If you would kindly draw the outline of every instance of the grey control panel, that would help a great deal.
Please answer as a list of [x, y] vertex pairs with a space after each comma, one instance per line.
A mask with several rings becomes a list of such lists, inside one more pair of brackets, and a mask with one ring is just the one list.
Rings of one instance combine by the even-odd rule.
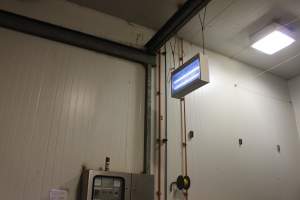
[[94, 170], [87, 170], [83, 173], [82, 182], [82, 200], [154, 200], [154, 175], [138, 174], [117, 172], [98, 171]]
[[122, 200], [125, 188], [124, 180], [122, 178], [118, 177], [101, 176], [97, 176], [94, 178], [93, 187], [93, 192], [92, 199], [95, 200]]

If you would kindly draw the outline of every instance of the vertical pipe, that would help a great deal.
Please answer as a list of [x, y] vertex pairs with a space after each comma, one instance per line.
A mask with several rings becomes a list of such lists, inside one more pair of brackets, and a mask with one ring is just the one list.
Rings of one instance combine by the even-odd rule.
[[[181, 102], [182, 102], [182, 106], [181, 107], [183, 115], [182, 117], [183, 119], [183, 143], [184, 159], [184, 175], [187, 176], [188, 174], [188, 169], [187, 152], [187, 138], [186, 121], [186, 107], [185, 98], [183, 98]], [[182, 64], [184, 63], [183, 56], [184, 58], [183, 45], [183, 39], [181, 39], [180, 57], [181, 63]], [[185, 199], [188, 200], [188, 191], [185, 191]]]
[[185, 151], [185, 174], [187, 177], [188, 173], [187, 154], [187, 138], [186, 123], [186, 105], [185, 100], [184, 98], [183, 105], [183, 113], [184, 117], [183, 115], [184, 121], [184, 135]]
[[[183, 119], [184, 121], [183, 114], [183, 105], [184, 97], [180, 99], [180, 123], [181, 127], [180, 125], [181, 131], [181, 159], [182, 157], [181, 163], [182, 173], [184, 176], [185, 172], [185, 166], [184, 161], [185, 155], [184, 150], [185, 146], [184, 139], [184, 126]], [[180, 48], [181, 48], [180, 42], [178, 42], [178, 64], [179, 66], [183, 64], [182, 61], [181, 57], [181, 52]]]
[[160, 200], [161, 198], [161, 122], [162, 118], [161, 113], [161, 53], [159, 50], [158, 63], [158, 89], [157, 93], [158, 97], [158, 134], [158, 141], [157, 139], [158, 147], [158, 173], [157, 186], [158, 184], [157, 199]]
[[152, 67], [151, 65], [146, 65], [145, 68], [145, 93], [144, 120], [144, 154], [143, 169], [143, 173], [148, 174], [150, 174], [151, 158], [151, 119], [152, 115], [151, 112], [151, 81], [152, 77], [151, 73]]
[[[164, 61], [165, 67], [164, 65], [165, 73], [164, 71], [165, 79], [165, 138], [167, 142], [168, 140], [168, 126], [167, 122], [168, 118], [168, 108], [167, 104], [168, 98], [168, 89], [167, 82], [168, 78], [167, 76], [168, 72], [167, 67], [167, 52], [166, 45], [165, 43], [164, 50], [165, 54], [164, 52], [165, 57]], [[168, 144], [166, 141], [165, 146], [165, 183], [164, 187], [165, 195], [165, 200], [167, 200], [168, 182], [168, 169], [167, 171], [168, 163], [168, 154], [167, 148]]]
[[[186, 120], [186, 104], [185, 99], [184, 97], [183, 104], [183, 111], [184, 117], [183, 115], [184, 121], [184, 135], [185, 151], [185, 174], [187, 177], [188, 173], [188, 166], [187, 161], [188, 163], [187, 154], [187, 135]], [[182, 64], [184, 63], [183, 56], [184, 58], [183, 45], [183, 39], [181, 39], [181, 58]]]
[[[180, 109], [181, 125], [181, 143], [182, 159], [182, 172], [184, 176], [185, 174], [185, 148], [184, 131], [185, 127], [184, 126], [184, 117], [183, 108], [184, 96], [181, 100], [180, 98]], [[181, 56], [182, 51], [181, 49], [182, 47], [180, 42], [178, 42], [178, 52], [179, 66], [183, 64], [182, 55]]]
[[180, 125], [181, 131], [181, 159], [182, 157], [181, 162], [182, 173], [184, 173], [185, 169], [184, 160], [184, 137], [183, 139], [184, 135], [183, 130], [184, 129], [183, 124], [183, 108], [182, 110], [183, 105], [182, 103], [184, 99], [182, 99], [184, 98], [180, 99], [180, 121], [181, 127]]

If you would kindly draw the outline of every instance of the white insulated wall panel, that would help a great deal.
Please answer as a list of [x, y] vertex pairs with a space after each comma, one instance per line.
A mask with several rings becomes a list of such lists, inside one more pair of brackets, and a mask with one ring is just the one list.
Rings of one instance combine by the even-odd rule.
[[0, 189], [1, 199], [20, 200], [45, 200], [49, 198], [49, 188], [64, 188], [69, 190], [69, 199], [74, 200], [77, 193], [79, 179], [82, 165], [96, 169], [104, 165], [105, 156], [111, 156], [111, 171], [142, 172], [143, 154], [144, 91], [144, 68], [139, 64], [47, 40], [1, 28], [0, 33], [0, 144]]
[[298, 129], [298, 133], [300, 134], [300, 88], [300, 76], [298, 76], [289, 81], [289, 86], [291, 98], [293, 104], [295, 115], [296, 120]]
[[[195, 137], [187, 142], [188, 154], [188, 174], [191, 178], [191, 188], [189, 192], [189, 199], [226, 200], [300, 200], [299, 164], [299, 142], [293, 110], [290, 100], [287, 81], [268, 73], [260, 77], [255, 77], [262, 71], [231, 59], [212, 52], [207, 51], [210, 73], [210, 83], [186, 96], [187, 131], [194, 130]], [[168, 82], [168, 184], [174, 181], [181, 172], [181, 148], [179, 99], [170, 98], [170, 80]], [[184, 62], [203, 50], [198, 47], [184, 42]], [[170, 46], [175, 44], [173, 39], [167, 46], [167, 67], [172, 68], [174, 64]], [[181, 192], [168, 192], [168, 200], [184, 199]], [[178, 67], [178, 49], [175, 53], [175, 66]], [[276, 152], [276, 144], [281, 145], [281, 153]], [[240, 148], [238, 142], [239, 137], [243, 139], [244, 143]]]

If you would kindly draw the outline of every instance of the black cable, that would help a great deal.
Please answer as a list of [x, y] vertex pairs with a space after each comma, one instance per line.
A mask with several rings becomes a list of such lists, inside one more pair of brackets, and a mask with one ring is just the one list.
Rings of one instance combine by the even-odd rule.
[[203, 25], [202, 32], [203, 46], [203, 56], [205, 53], [205, 31], [206, 25], [205, 26], [206, 13], [206, 9], [207, 11], [206, 7], [207, 9], [206, 5], [204, 10]]
[[172, 44], [170, 40], [170, 45], [172, 53], [173, 61], [174, 67], [173, 65], [174, 70], [176, 68], [175, 65], [176, 65], [175, 60], [175, 56], [176, 42], [176, 38], [174, 38], [174, 46], [173, 48]]
[[200, 14], [200, 12], [198, 16], [200, 21], [202, 36], [202, 44], [203, 54], [205, 54], [205, 35], [204, 30], [205, 32], [205, 28], [206, 12], [207, 8], [206, 5], [204, 9], [203, 20], [202, 18]]

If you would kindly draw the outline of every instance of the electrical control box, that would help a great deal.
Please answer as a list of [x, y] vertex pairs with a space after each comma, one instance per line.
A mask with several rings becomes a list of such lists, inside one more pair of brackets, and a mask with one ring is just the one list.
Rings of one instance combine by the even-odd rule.
[[173, 71], [171, 75], [171, 95], [173, 98], [177, 98], [179, 99], [184, 97], [184, 96], [208, 83], [209, 83], [209, 77], [208, 62], [206, 57], [202, 55], [198, 54], [197, 54], [178, 68]]
[[82, 200], [141, 200], [139, 199], [148, 200], [154, 200], [154, 175], [136, 174], [124, 173], [114, 172], [100, 171], [92, 170], [88, 170], [83, 173], [82, 186]]

